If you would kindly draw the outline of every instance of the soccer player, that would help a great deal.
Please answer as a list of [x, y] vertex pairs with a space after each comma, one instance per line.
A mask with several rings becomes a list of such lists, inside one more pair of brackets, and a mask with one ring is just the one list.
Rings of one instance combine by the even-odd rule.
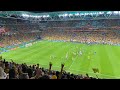
[[96, 54], [96, 52], [93, 53]]
[[88, 56], [88, 59], [90, 59], [90, 56]]
[[68, 59], [68, 51], [66, 54], [66, 59]]
[[74, 61], [74, 58], [72, 56], [72, 61]]
[[0, 60], [2, 60], [2, 56], [0, 56]]
[[82, 55], [82, 52], [80, 50], [79, 55]]

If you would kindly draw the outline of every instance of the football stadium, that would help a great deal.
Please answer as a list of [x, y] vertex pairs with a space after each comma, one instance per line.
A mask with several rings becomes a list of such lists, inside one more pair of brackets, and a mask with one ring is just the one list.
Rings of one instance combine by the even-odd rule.
[[43, 12], [19, 11], [0, 11], [0, 79], [120, 79], [120, 74], [119, 70], [120, 66], [120, 27], [120, 11], [65, 11]]

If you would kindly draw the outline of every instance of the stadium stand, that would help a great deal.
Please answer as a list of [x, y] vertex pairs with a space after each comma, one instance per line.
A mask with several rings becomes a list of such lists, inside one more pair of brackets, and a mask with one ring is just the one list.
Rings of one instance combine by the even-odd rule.
[[[39, 22], [30, 22], [29, 20], [25, 20], [8, 18], [4, 18], [0, 17], [0, 52], [2, 52], [5, 50], [1, 48], [7, 48], [6, 50], [10, 48], [11, 49], [16, 48], [22, 44], [27, 42], [34, 41], [40, 38], [40, 37], [44, 40], [57, 40], [68, 41], [84, 43], [89, 43], [94, 44], [94, 43], [114, 45], [119, 45], [120, 43], [120, 33], [119, 29], [120, 21], [119, 19], [108, 19], [88, 20], [80, 20], [60, 21], [42, 21], [38, 23]], [[51, 70], [51, 68], [48, 69], [45, 69], [42, 67], [38, 65], [40, 64], [29, 66], [24, 63], [25, 64], [18, 64], [12, 61], [11, 62], [7, 62], [4, 58], [4, 60], [1, 59], [0, 64], [0, 79], [95, 79], [97, 78], [89, 77], [88, 74], [84, 75], [78, 75], [72, 74], [69, 72], [63, 71], [65, 70], [57, 71]], [[64, 65], [60, 68], [63, 69]], [[94, 69], [95, 71], [97, 70], [95, 69]], [[50, 66], [51, 67], [51, 63]]]
[[[70, 72], [67, 72], [63, 70], [59, 71], [52, 70], [49, 68], [50, 69], [46, 69], [44, 68], [39, 66], [39, 64], [35, 65], [31, 65], [29, 66], [24, 63], [22, 64], [18, 64], [12, 61], [11, 62], [7, 62], [4, 58], [4, 60], [0, 61], [0, 79], [95, 79], [97, 78], [89, 77], [88, 74], [84, 75], [80, 75], [70, 74]], [[63, 67], [65, 66], [61, 67], [61, 70]]]

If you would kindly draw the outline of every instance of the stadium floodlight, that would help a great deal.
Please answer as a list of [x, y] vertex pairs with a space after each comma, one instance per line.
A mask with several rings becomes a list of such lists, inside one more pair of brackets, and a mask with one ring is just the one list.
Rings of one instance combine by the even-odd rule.
[[61, 17], [63, 15], [59, 14], [58, 16]]
[[93, 15], [93, 13], [89, 13], [89, 15]]
[[73, 14], [69, 14], [68, 16], [71, 17], [69, 16], [73, 16]]
[[36, 16], [36, 18], [40, 18], [40, 16]]
[[104, 12], [98, 12], [98, 14], [104, 14]]
[[29, 15], [29, 17], [34, 17], [31, 15]]
[[120, 11], [118, 11], [119, 13], [120, 15]]
[[64, 14], [65, 17], [69, 16], [67, 15], [69, 14]]
[[41, 18], [41, 16], [37, 16], [37, 18]]
[[85, 15], [82, 13], [80, 13], [80, 16]]
[[75, 16], [79, 16], [81, 14], [77, 13], [76, 12]]
[[113, 13], [115, 14], [119, 14], [119, 11], [114, 11]]
[[86, 15], [88, 15], [88, 13], [83, 14]]
[[39, 17], [42, 18], [42, 16]]
[[46, 18], [46, 15], [43, 15], [43, 18]]
[[33, 16], [31, 17], [38, 18], [38, 16], [37, 16]]
[[92, 15], [98, 15], [98, 13], [96, 12], [92, 12]]
[[91, 13], [86, 13], [83, 15], [91, 15]]
[[108, 12], [106, 13], [108, 14], [112, 14], [112, 12], [110, 11]]
[[27, 14], [22, 14], [23, 17], [29, 17], [29, 15]]
[[50, 17], [50, 15], [46, 15], [46, 17]]
[[30, 17], [34, 18], [35, 16], [30, 15]]

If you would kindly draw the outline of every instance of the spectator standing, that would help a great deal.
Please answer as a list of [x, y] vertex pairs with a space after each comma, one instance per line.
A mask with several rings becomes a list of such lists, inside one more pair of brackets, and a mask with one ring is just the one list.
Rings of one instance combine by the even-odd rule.
[[0, 79], [6, 79], [7, 78], [7, 74], [5, 73], [3, 68], [1, 66], [0, 68]]
[[13, 66], [12, 69], [9, 70], [9, 79], [15, 79], [15, 70]]

